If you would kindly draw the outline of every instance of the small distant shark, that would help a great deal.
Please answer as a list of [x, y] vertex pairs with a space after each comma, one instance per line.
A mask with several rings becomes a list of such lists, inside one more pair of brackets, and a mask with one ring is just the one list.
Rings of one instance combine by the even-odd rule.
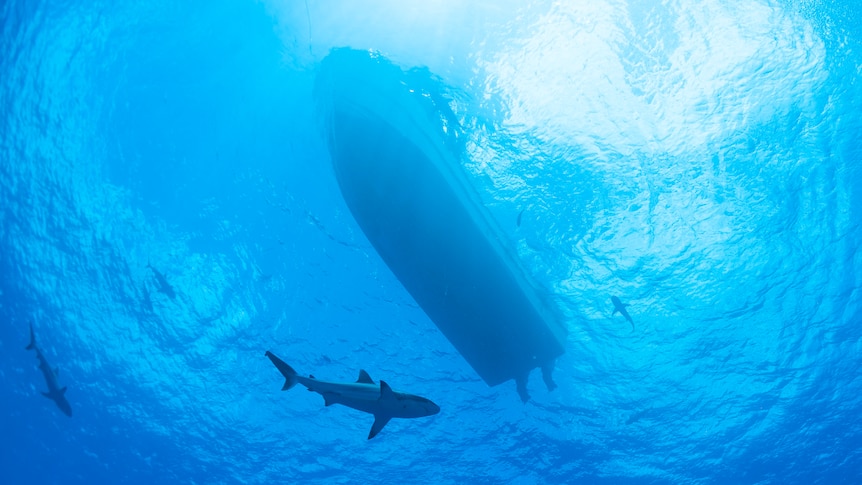
[[659, 414], [657, 409], [653, 408], [647, 408], [632, 414], [626, 421], [626, 425], [632, 424], [644, 418], [650, 418], [655, 416]]
[[150, 294], [146, 284], [141, 285], [142, 301], [142, 306], [145, 311], [151, 313], [153, 312], [153, 303]]
[[164, 274], [160, 272], [156, 269], [148, 262], [147, 266], [153, 273], [155, 277], [157, 284], [157, 290], [172, 299], [175, 299], [176, 294], [172, 286], [168, 282]]
[[267, 350], [266, 355], [286, 379], [281, 390], [288, 390], [298, 383], [303, 385], [310, 391], [320, 394], [325, 399], [325, 406], [339, 404], [374, 415], [375, 419], [368, 436], [369, 440], [376, 436], [392, 418], [416, 418], [434, 415], [440, 411], [440, 407], [428, 399], [415, 395], [394, 391], [383, 381], [376, 385], [365, 370], [360, 370], [359, 377], [355, 383], [342, 383], [317, 380], [313, 376], [305, 377], [299, 376], [288, 364]]
[[616, 312], [620, 312], [624, 317], [631, 325], [634, 332], [635, 328], [634, 323], [626, 308], [627, 304], [623, 304], [617, 296], [611, 296], [611, 299], [614, 306], [614, 310], [613, 314], [616, 314]]
[[48, 388], [48, 392], [42, 392], [42, 395], [54, 401], [63, 413], [71, 417], [72, 413], [71, 407], [65, 396], [68, 387], [59, 388], [58, 379], [59, 368], [52, 369], [41, 351], [36, 344], [32, 321], [30, 324], [30, 342], [25, 350], [34, 350], [39, 361], [39, 368], [44, 375]]

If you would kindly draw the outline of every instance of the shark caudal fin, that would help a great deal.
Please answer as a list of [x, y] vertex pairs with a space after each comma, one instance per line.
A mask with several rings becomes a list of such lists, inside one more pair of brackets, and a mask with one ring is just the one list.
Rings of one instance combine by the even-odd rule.
[[30, 323], [30, 342], [25, 349], [27, 350], [31, 350], [35, 348], [36, 344], [35, 340], [35, 336], [33, 328], [32, 321]]
[[287, 390], [293, 387], [297, 382], [297, 374], [295, 370], [275, 355], [269, 351], [266, 351], [265, 355], [266, 355], [286, 379], [284, 384], [281, 390]]

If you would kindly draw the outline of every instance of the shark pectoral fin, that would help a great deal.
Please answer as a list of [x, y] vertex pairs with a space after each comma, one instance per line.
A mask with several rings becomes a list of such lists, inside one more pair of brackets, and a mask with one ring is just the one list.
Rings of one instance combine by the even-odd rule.
[[52, 395], [48, 392], [41, 392], [41, 394], [45, 397], [49, 399], [53, 399]]
[[357, 379], [356, 383], [374, 384], [374, 382], [368, 373], [364, 370], [360, 370], [358, 379]]
[[324, 393], [320, 395], [322, 395], [324, 399], [326, 408], [327, 407], [338, 402], [335, 400], [336, 395], [332, 393]]
[[618, 311], [619, 313], [619, 309], [617, 308], [616, 307], [612, 313], [612, 315], [615, 315]]
[[64, 387], [60, 389], [59, 392], [60, 395], [64, 395], [66, 393], [67, 389], [67, 387]]
[[391, 418], [390, 416], [375, 415], [375, 420], [373, 424], [367, 439], [371, 439], [377, 435], [384, 427], [388, 423]]
[[394, 392], [391, 388], [386, 382], [381, 380], [380, 383], [380, 390], [381, 390], [379, 399], [384, 400], [396, 400], [397, 398], [394, 393]]

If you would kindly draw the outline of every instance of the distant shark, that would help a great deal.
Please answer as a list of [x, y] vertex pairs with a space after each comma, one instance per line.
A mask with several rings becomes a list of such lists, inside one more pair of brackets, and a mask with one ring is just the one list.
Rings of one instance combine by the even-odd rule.
[[48, 392], [42, 392], [42, 395], [54, 401], [63, 413], [71, 417], [72, 413], [71, 407], [65, 396], [68, 387], [59, 388], [58, 377], [59, 368], [52, 369], [41, 351], [36, 344], [32, 321], [30, 324], [30, 342], [25, 350], [34, 350], [39, 361], [39, 368], [44, 375], [48, 388]]
[[305, 377], [299, 376], [288, 364], [267, 350], [266, 355], [286, 379], [281, 390], [288, 390], [298, 383], [303, 385], [310, 391], [315, 392], [323, 396], [326, 405], [339, 404], [374, 415], [375, 419], [367, 439], [375, 437], [392, 418], [415, 418], [436, 415], [440, 410], [439, 406], [428, 399], [415, 395], [394, 391], [383, 381], [376, 385], [367, 372], [361, 370], [355, 383], [342, 383], [317, 380], [313, 376]]
[[635, 328], [634, 323], [626, 308], [627, 304], [623, 304], [617, 296], [611, 296], [611, 299], [614, 306], [614, 310], [613, 314], [616, 314], [616, 312], [620, 312], [624, 317], [631, 325], [634, 332]]
[[155, 268], [148, 262], [147, 266], [153, 273], [155, 277], [157, 284], [157, 290], [172, 299], [175, 299], [176, 294], [172, 286], [168, 282], [164, 274], [160, 272]]

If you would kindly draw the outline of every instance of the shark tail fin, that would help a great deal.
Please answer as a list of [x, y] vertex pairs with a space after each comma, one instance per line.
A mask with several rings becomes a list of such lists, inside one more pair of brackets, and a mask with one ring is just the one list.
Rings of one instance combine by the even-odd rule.
[[33, 328], [32, 321], [30, 323], [30, 343], [27, 345], [26, 350], [30, 350], [34, 349], [36, 344], [35, 340], [35, 336]]
[[297, 382], [297, 375], [296, 371], [278, 357], [269, 351], [268, 350], [265, 354], [286, 379], [284, 384], [281, 390], [287, 390], [293, 387]]

